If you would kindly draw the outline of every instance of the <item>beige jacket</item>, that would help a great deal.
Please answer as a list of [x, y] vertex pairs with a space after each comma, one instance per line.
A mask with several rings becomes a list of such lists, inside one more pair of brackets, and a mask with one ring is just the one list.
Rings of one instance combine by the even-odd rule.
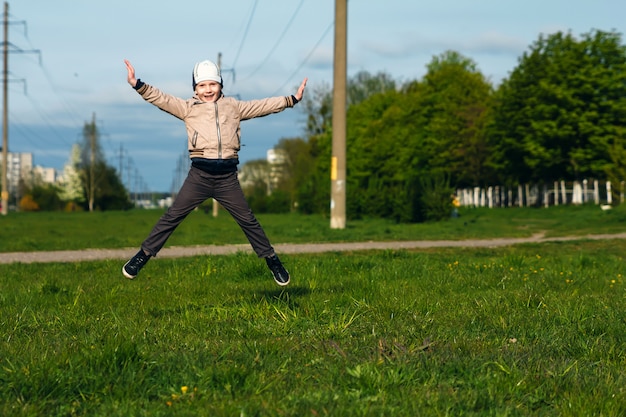
[[280, 112], [295, 105], [293, 96], [276, 97], [247, 101], [242, 101], [229, 97], [222, 96], [215, 102], [203, 102], [196, 96], [190, 99], [182, 99], [162, 92], [156, 88], [145, 83], [136, 90], [144, 99], [157, 107], [183, 121], [186, 127], [188, 139], [188, 149], [191, 158], [224, 159], [238, 158], [238, 154], [241, 144], [241, 135], [240, 122], [246, 120]]

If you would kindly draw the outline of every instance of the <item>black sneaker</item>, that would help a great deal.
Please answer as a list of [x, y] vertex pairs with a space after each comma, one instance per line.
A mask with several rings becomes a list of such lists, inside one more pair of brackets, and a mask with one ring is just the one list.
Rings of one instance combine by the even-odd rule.
[[288, 272], [284, 267], [278, 257], [274, 254], [272, 256], [265, 258], [266, 262], [274, 277], [276, 283], [281, 286], [285, 286], [289, 284], [290, 280], [290, 276]]
[[141, 250], [127, 262], [122, 268], [122, 272], [125, 277], [129, 279], [134, 279], [137, 275], [143, 266], [147, 263], [151, 256], [144, 253], [143, 249], [139, 249]]

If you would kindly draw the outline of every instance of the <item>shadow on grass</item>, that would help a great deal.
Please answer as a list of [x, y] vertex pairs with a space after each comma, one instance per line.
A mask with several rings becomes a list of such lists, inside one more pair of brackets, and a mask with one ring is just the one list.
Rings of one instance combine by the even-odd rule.
[[286, 301], [293, 297], [301, 297], [309, 295], [311, 292], [310, 288], [300, 285], [291, 286], [280, 288], [276, 288], [271, 290], [267, 289], [255, 292], [255, 294], [260, 295], [266, 298], [271, 298], [276, 299], [282, 301]]

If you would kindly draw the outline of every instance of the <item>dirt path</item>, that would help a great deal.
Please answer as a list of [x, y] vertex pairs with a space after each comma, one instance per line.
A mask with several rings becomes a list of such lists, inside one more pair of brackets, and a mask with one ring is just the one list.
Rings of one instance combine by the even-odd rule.
[[[276, 250], [278, 254], [317, 253], [339, 251], [375, 250], [394, 249], [412, 249], [446, 247], [499, 247], [527, 243], [534, 243], [581, 240], [593, 240], [626, 239], [626, 233], [555, 237], [546, 238], [542, 233], [525, 238], [505, 238], [470, 240], [439, 240], [409, 241], [330, 243], [296, 244], [274, 244]], [[122, 249], [96, 249], [61, 251], [31, 252], [18, 252], [0, 253], [0, 264], [19, 263], [79, 262], [112, 259], [126, 260], [136, 253], [137, 248], [126, 248]], [[161, 258], [170, 258], [203, 255], [225, 255], [240, 252], [252, 252], [250, 245], [246, 244], [237, 245], [178, 247], [166, 247], [157, 255]]]

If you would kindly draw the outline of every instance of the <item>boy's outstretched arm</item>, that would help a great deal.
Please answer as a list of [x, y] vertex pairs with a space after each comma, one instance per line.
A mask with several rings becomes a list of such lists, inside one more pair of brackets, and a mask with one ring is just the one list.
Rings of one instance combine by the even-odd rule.
[[126, 59], [124, 61], [128, 72], [127, 79], [128, 83], [134, 88], [135, 88], [137, 84], [137, 80], [135, 76], [135, 70], [131, 63]]

